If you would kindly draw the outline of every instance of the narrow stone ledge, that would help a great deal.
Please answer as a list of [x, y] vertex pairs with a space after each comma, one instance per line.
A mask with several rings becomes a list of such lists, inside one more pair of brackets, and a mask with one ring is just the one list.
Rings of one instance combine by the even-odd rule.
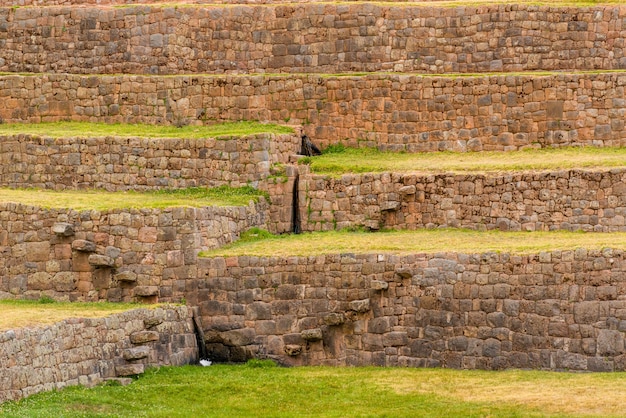
[[124, 359], [128, 361], [141, 359], [149, 356], [151, 348], [147, 346], [139, 346], [141, 347], [136, 347], [125, 349], [122, 354]]
[[323, 338], [323, 334], [321, 329], [320, 328], [317, 328], [313, 329], [303, 330], [301, 333], [302, 338], [307, 341], [318, 341], [322, 339]]
[[113, 267], [114, 265], [114, 260], [110, 257], [103, 255], [95, 254], [91, 254], [88, 258], [88, 262], [95, 267]]
[[342, 325], [346, 320], [345, 315], [342, 313], [331, 313], [327, 315], [323, 319], [325, 324], [331, 326]]
[[72, 249], [82, 252], [95, 252], [96, 250], [96, 245], [94, 242], [86, 240], [79, 239], [72, 242]]
[[130, 335], [130, 342], [137, 345], [159, 340], [159, 333], [154, 331], [140, 331], [134, 333]]
[[362, 299], [364, 300], [359, 300], [351, 301], [350, 304], [350, 309], [356, 312], [360, 313], [364, 313], [369, 311], [370, 309], [370, 300], [368, 299]]

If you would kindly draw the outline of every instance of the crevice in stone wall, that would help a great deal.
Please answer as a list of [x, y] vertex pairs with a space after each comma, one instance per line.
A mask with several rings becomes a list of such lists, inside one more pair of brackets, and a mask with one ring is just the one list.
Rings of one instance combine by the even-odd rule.
[[301, 224], [299, 206], [299, 195], [298, 191], [299, 185], [299, 172], [296, 170], [293, 187], [292, 200], [291, 211], [292, 209], [292, 232], [295, 234], [301, 234]]
[[194, 332], [196, 337], [198, 348], [198, 360], [208, 359], [208, 354], [207, 350], [205, 337], [203, 329], [201, 317], [200, 312], [198, 307], [192, 307], [193, 316]]

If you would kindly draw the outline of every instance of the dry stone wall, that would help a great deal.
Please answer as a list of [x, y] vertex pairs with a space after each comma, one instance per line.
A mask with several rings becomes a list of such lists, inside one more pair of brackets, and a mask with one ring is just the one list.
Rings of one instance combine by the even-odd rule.
[[602, 70], [626, 68], [626, 53], [624, 49], [626, 6], [568, 7], [538, 6], [521, 4], [466, 6], [434, 9], [423, 5], [331, 4], [307, 4], [213, 7], [177, 7], [133, 6], [121, 8], [32, 7], [0, 8], [0, 71], [25, 72], [114, 73], [144, 73], [161, 74], [223, 72], [318, 72], [333, 73], [349, 71], [464, 72], [548, 70]]
[[258, 120], [303, 125], [304, 132], [321, 146], [341, 142], [354, 146], [375, 146], [385, 150], [426, 151], [454, 150], [458, 151], [511, 150], [532, 146], [543, 147], [573, 145], [621, 146], [626, 143], [624, 87], [626, 83], [626, 72], [537, 75], [507, 75], [471, 77], [437, 77], [411, 75], [328, 76], [310, 75], [270, 76], [185, 76], [169, 77], [125, 75], [105, 76], [88, 76], [61, 74], [0, 76], [0, 117], [6, 122], [28, 121], [33, 122], [72, 119], [85, 121], [165, 123], [175, 123], [180, 120], [197, 121], [199, 116], [208, 120]]
[[0, 260], [0, 297], [38, 298], [43, 294], [59, 300], [88, 301], [106, 300], [111, 301], [179, 301], [197, 274], [197, 255], [200, 250], [214, 248], [236, 240], [241, 232], [255, 226], [267, 228], [267, 204], [265, 200], [245, 207], [221, 207], [76, 211], [68, 209], [46, 209], [11, 203], [0, 203], [0, 250], [4, 256]]
[[251, 184], [256, 186], [268, 178], [273, 164], [283, 164], [289, 162], [289, 156], [299, 152], [301, 138], [297, 135], [259, 134], [234, 138], [186, 139], [171, 138], [167, 139], [102, 137], [98, 138], [54, 138], [29, 135], [16, 135], [0, 136], [0, 184], [11, 187], [37, 187], [58, 190], [62, 189], [93, 188], [115, 191], [124, 190], [146, 190], [203, 186], [217, 186], [227, 184], [234, 187]]
[[345, 175], [337, 179], [316, 175], [301, 175], [299, 186], [299, 204], [302, 231], [332, 230], [353, 227], [408, 229], [441, 227], [459, 227], [484, 230], [489, 229], [535, 231], [560, 229], [605, 232], [626, 231], [626, 170], [622, 168], [600, 171], [570, 170], [546, 172], [499, 174], [438, 174], [428, 175], [389, 173], [354, 175]]
[[24, 328], [0, 332], [0, 402], [19, 399], [43, 391], [48, 391], [74, 385], [92, 386], [107, 380], [143, 373], [145, 368], [166, 365], [181, 365], [195, 363], [198, 358], [198, 348], [194, 331], [191, 308], [180, 306], [172, 306], [153, 309], [139, 309], [112, 315], [106, 318], [68, 319], [56, 324], [39, 328]]
[[622, 250], [579, 251], [556, 251], [525, 255], [489, 253], [477, 254], [444, 253], [397, 256], [382, 254], [351, 254], [299, 257], [238, 257], [203, 259], [199, 266], [198, 302], [203, 318], [209, 350], [214, 359], [241, 360], [251, 356], [271, 357], [290, 365], [362, 365], [496, 369], [508, 368], [601, 371], [625, 370], [626, 292], [626, 261]]

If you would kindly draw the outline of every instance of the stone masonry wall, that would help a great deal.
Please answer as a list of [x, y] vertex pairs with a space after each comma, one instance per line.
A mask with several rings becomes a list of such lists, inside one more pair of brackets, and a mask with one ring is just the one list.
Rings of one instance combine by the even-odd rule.
[[441, 174], [425, 175], [390, 173], [345, 175], [338, 179], [315, 175], [300, 176], [299, 190], [301, 229], [305, 231], [331, 230], [357, 226], [378, 229], [382, 227], [400, 229], [432, 228], [441, 226], [466, 228], [534, 231], [559, 229], [604, 232], [626, 231], [626, 169], [619, 168], [602, 171], [566, 170], [547, 172], [496, 174]]
[[0, 402], [20, 399], [42, 391], [48, 391], [74, 385], [94, 386], [108, 379], [143, 373], [145, 368], [166, 365], [181, 365], [195, 363], [198, 357], [198, 349], [195, 335], [191, 309], [183, 306], [151, 309], [139, 309], [112, 315], [106, 318], [68, 319], [56, 324], [39, 328], [25, 328], [0, 332]]
[[204, 186], [216, 186], [227, 184], [236, 187], [248, 184], [257, 185], [269, 177], [272, 164], [287, 163], [290, 155], [298, 154], [301, 140], [298, 135], [259, 134], [235, 138], [185, 139], [159, 139], [106, 137], [96, 138], [54, 138], [25, 135], [0, 136], [0, 184], [11, 187], [36, 187], [54, 189], [98, 188], [112, 191], [127, 190], [142, 190]]
[[0, 71], [25, 72], [112, 73], [149, 73], [156, 74], [230, 72], [318, 72], [333, 73], [349, 71], [464, 72], [548, 70], [589, 70], [626, 68], [625, 28], [626, 6], [566, 7], [524, 5], [489, 5], [431, 8], [423, 5], [333, 4], [314, 4], [174, 7], [134, 6], [120, 8], [32, 7], [0, 8]]
[[3, 255], [0, 259], [0, 297], [38, 298], [45, 295], [61, 300], [80, 301], [108, 300], [113, 301], [180, 301], [190, 283], [197, 275], [197, 255], [200, 250], [214, 248], [235, 241], [241, 232], [255, 226], [267, 228], [268, 204], [263, 200], [245, 207], [222, 207], [112, 210], [106, 211], [90, 210], [81, 212], [68, 209], [46, 209], [11, 203], [0, 203], [0, 251]]
[[470, 77], [435, 77], [412, 75], [325, 76], [313, 75], [267, 76], [185, 76], [170, 77], [125, 75], [107, 76], [86, 76], [62, 74], [0, 76], [0, 118], [6, 122], [28, 121], [33, 122], [72, 119], [86, 121], [164, 123], [175, 123], [179, 120], [196, 121], [199, 116], [208, 120], [256, 120], [303, 125], [304, 132], [321, 146], [341, 142], [354, 146], [376, 146], [385, 150], [428, 151], [453, 150], [459, 151], [510, 150], [530, 146], [594, 145], [601, 146], [623, 146], [626, 142], [624, 87], [626, 83], [626, 72], [535, 75], [509, 75]]
[[200, 261], [199, 303], [210, 353], [215, 360], [242, 360], [249, 357], [270, 357], [290, 365], [362, 365], [496, 369], [510, 368], [564, 370], [609, 371], [626, 369], [626, 351], [624, 343], [626, 328], [626, 261], [622, 250], [578, 251], [557, 251], [526, 255], [489, 253], [477, 254], [442, 253], [399, 256], [380, 254], [350, 254], [286, 258], [249, 256], [204, 259]]

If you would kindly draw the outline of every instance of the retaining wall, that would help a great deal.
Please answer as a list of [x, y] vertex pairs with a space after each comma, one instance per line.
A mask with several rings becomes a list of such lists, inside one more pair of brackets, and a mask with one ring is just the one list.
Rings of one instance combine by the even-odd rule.
[[329, 230], [363, 226], [372, 229], [386, 228], [401, 229], [431, 228], [443, 226], [476, 229], [489, 229], [534, 231], [559, 229], [604, 232], [626, 231], [626, 170], [621, 168], [600, 171], [568, 170], [545, 172], [498, 174], [444, 174], [424, 175], [392, 173], [345, 175], [338, 179], [316, 175], [300, 175], [299, 202], [301, 225], [303, 231]]
[[527, 255], [489, 253], [479, 254], [440, 253], [399, 256], [380, 254], [355, 255], [351, 254], [302, 257], [238, 257], [201, 259], [198, 300], [205, 327], [205, 333], [212, 359], [239, 360], [252, 356], [274, 358], [288, 365], [363, 365], [494, 369], [513, 368], [602, 371], [625, 370], [626, 292], [625, 274], [626, 266], [623, 250], [579, 251], [556, 251]]
[[106, 318], [68, 319], [53, 325], [37, 328], [25, 328], [0, 332], [0, 402], [20, 399], [36, 393], [76, 385], [93, 386], [109, 379], [143, 373], [145, 368], [166, 365], [181, 365], [195, 363], [198, 358], [198, 350], [192, 317], [192, 308], [172, 306], [154, 309], [139, 309], [112, 315]]
[[59, 189], [95, 188], [113, 191], [128, 190], [146, 190], [203, 186], [217, 186], [225, 184], [237, 187], [249, 184], [256, 185], [269, 177], [272, 165], [288, 163], [290, 155], [300, 152], [300, 135], [289, 135], [259, 134], [233, 138], [187, 139], [159, 139], [104, 137], [96, 138], [54, 138], [25, 135], [0, 136], [0, 184], [11, 187], [34, 187], [61, 190]]
[[221, 207], [77, 211], [66, 209], [46, 209], [11, 203], [0, 203], [0, 250], [4, 256], [0, 260], [0, 297], [38, 298], [43, 294], [59, 300], [82, 301], [108, 300], [113, 301], [178, 301], [184, 298], [184, 291], [189, 289], [189, 280], [197, 277], [197, 255], [200, 250], [218, 247], [238, 239], [240, 232], [255, 226], [267, 228], [268, 204], [263, 201], [243, 207]]
[[114, 76], [86, 76], [62, 74], [0, 76], [0, 116], [5, 122], [74, 120], [162, 124], [180, 121], [197, 121], [198, 117], [208, 120], [256, 120], [303, 125], [303, 131], [321, 146], [341, 142], [354, 146], [374, 146], [387, 150], [416, 152], [450, 150], [460, 151], [511, 150], [531, 146], [593, 145], [600, 146], [622, 146], [626, 143], [624, 87], [626, 83], [626, 72], [608, 73], [533, 75], [507, 75], [471, 77], [432, 77], [413, 75], [322, 76], [318, 75], [266, 76], [183, 76], [171, 77], [120, 75]]
[[546, 70], [589, 70], [626, 68], [626, 54], [624, 48], [626, 7], [618, 5], [590, 7], [561, 7], [524, 5], [489, 5], [434, 8], [422, 5], [334, 4], [309, 4], [176, 7], [132, 6], [122, 8], [26, 7], [0, 9], [0, 71], [30, 72], [109, 73], [148, 73], [157, 74], [227, 72], [316, 72], [375, 71], [466, 72]]

